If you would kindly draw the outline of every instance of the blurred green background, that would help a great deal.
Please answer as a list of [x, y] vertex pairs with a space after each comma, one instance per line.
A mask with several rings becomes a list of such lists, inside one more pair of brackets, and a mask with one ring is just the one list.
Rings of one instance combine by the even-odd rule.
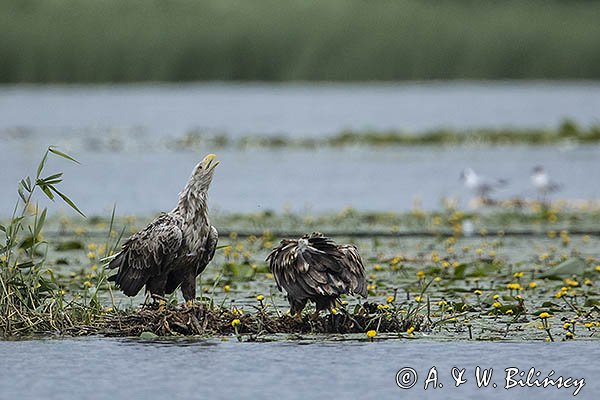
[[456, 79], [600, 79], [600, 2], [577, 0], [514, 1], [464, 0], [394, 0], [310, 0], [294, 1], [272, 0], [1, 0], [0, 5], [0, 82], [102, 82], [226, 80], [285, 81], [294, 80], [341, 81]]

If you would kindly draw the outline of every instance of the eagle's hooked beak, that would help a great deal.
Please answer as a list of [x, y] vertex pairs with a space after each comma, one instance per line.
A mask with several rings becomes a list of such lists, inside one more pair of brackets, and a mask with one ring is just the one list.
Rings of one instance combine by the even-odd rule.
[[219, 160], [215, 161], [215, 160], [217, 156], [214, 154], [208, 154], [203, 160], [201, 164], [202, 164], [203, 169], [209, 171], [215, 168], [219, 163]]

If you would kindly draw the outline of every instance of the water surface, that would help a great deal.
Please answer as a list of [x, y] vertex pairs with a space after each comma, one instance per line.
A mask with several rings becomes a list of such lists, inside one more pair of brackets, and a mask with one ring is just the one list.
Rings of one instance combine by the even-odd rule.
[[[0, 187], [8, 189], [0, 198], [0, 215], [7, 215], [14, 205], [16, 184], [27, 172], [33, 173], [44, 149], [52, 143], [70, 152], [83, 162], [81, 166], [49, 164], [50, 168], [65, 171], [64, 188], [87, 214], [106, 214], [116, 202], [119, 212], [141, 214], [171, 209], [192, 168], [210, 149], [191, 151], [184, 148], [172, 149], [166, 144], [192, 130], [232, 135], [273, 134], [308, 136], [335, 134], [342, 129], [391, 129], [420, 131], [437, 127], [462, 129], [474, 127], [554, 127], [566, 116], [584, 125], [600, 122], [600, 84], [589, 82], [507, 82], [501, 83], [469, 82], [433, 83], [402, 84], [297, 84], [289, 85], [255, 84], [238, 85], [226, 84], [83, 86], [0, 86]], [[336, 210], [348, 206], [366, 210], [406, 211], [418, 202], [427, 209], [438, 208], [443, 197], [457, 197], [465, 204], [472, 195], [465, 191], [458, 180], [459, 172], [467, 166], [487, 176], [508, 179], [511, 184], [494, 195], [498, 198], [536, 196], [528, 179], [533, 165], [543, 164], [563, 187], [560, 197], [570, 199], [594, 199], [600, 197], [600, 188], [588, 177], [600, 174], [600, 146], [561, 145], [549, 147], [423, 147], [405, 148], [283, 149], [279, 150], [227, 148], [218, 152], [222, 162], [217, 171], [211, 194], [212, 209], [247, 212], [290, 209], [316, 212]]]
[[0, 132], [20, 127], [28, 132], [55, 135], [73, 132], [86, 135], [102, 129], [132, 133], [143, 131], [157, 136], [168, 135], [178, 136], [190, 129], [200, 129], [223, 132], [232, 135], [259, 134], [316, 135], [336, 133], [343, 129], [399, 129], [420, 131], [440, 127], [460, 129], [479, 127], [555, 127], [563, 118], [571, 118], [585, 125], [600, 122], [600, 84], [593, 82], [540, 82], [532, 81], [496, 82], [457, 82], [357, 84], [194, 84], [150, 84], [103, 86], [0, 86]]
[[[554, 370], [554, 379], [559, 376], [585, 379], [585, 385], [577, 397], [583, 399], [597, 398], [600, 387], [598, 378], [600, 351], [597, 345], [583, 342], [571, 343], [442, 343], [410, 341], [362, 342], [313, 342], [306, 344], [289, 342], [247, 343], [208, 341], [185, 344], [178, 343], [145, 343], [134, 340], [79, 339], [0, 342], [0, 364], [4, 372], [0, 375], [0, 397], [8, 399], [60, 399], [69, 398], [124, 399], [160, 398], [177, 399], [204, 398], [218, 399], [275, 398], [282, 400], [316, 398], [352, 398], [377, 399], [406, 397], [444, 399], [517, 398], [531, 397], [553, 399], [571, 398], [574, 389], [538, 388], [505, 388], [505, 368], [514, 367], [527, 371], [532, 367], [541, 372], [540, 380]], [[400, 389], [395, 382], [396, 373], [403, 367], [412, 367], [418, 373], [418, 383], [411, 389]], [[477, 388], [474, 377], [475, 366], [494, 369], [492, 380], [488, 388]], [[443, 388], [424, 390], [425, 377], [434, 365]], [[454, 366], [467, 369], [464, 376], [468, 381], [458, 388], [454, 387], [451, 371]]]

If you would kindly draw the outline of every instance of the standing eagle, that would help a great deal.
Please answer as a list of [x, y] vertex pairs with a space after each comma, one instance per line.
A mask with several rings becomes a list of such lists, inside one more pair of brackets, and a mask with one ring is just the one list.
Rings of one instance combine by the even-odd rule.
[[202, 273], [214, 255], [218, 240], [218, 233], [215, 227], [210, 224], [207, 205], [207, 192], [212, 180], [215, 167], [219, 164], [214, 154], [209, 154], [195, 167], [188, 182], [180, 194], [177, 207], [170, 212], [161, 214], [144, 229], [130, 237], [123, 245], [122, 249], [108, 265], [108, 269], [118, 269], [117, 273], [109, 278], [128, 296], [135, 296], [145, 285], [147, 293], [160, 296], [173, 293], [180, 285], [185, 301], [191, 303], [196, 297], [196, 277]]
[[365, 271], [363, 263], [356, 247], [352, 245], [338, 245], [332, 240], [319, 233], [313, 233], [296, 240], [284, 239], [267, 257], [271, 272], [274, 276], [279, 290], [285, 289], [291, 308], [291, 314], [299, 318], [308, 300], [313, 301], [316, 305], [315, 317], [322, 310], [331, 309], [341, 294], [356, 294], [367, 297], [367, 287], [364, 275]]

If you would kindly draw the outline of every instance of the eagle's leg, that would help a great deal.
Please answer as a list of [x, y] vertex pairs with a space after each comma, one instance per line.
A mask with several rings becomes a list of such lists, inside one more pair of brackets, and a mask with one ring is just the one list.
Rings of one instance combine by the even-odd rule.
[[330, 296], [320, 296], [315, 299], [315, 303], [316, 311], [311, 315], [311, 320], [314, 321], [318, 320], [321, 310], [330, 310], [335, 307], [337, 298]]
[[156, 276], [149, 279], [146, 283], [146, 290], [150, 295], [155, 303], [158, 299], [159, 309], [163, 310], [166, 303], [165, 294], [166, 281], [167, 281], [166, 277], [160, 276]]
[[303, 299], [299, 300], [298, 299], [294, 299], [288, 296], [288, 300], [290, 304], [291, 308], [290, 309], [290, 313], [294, 318], [297, 322], [301, 323], [302, 321], [302, 311], [305, 307], [307, 302], [307, 299]]
[[185, 273], [181, 285], [181, 289], [186, 305], [191, 307], [196, 297], [196, 279], [195, 270], [190, 271]]

